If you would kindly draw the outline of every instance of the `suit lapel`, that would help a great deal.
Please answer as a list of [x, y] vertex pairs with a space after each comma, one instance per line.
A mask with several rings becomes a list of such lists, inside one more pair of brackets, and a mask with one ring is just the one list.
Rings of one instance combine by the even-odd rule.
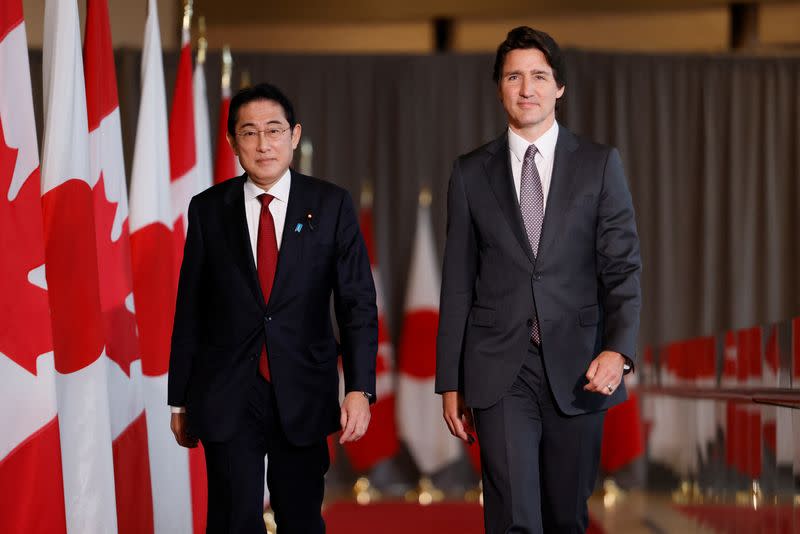
[[[292, 279], [293, 273], [297, 272], [297, 266], [302, 258], [304, 234], [312, 230], [308, 227], [307, 216], [310, 211], [310, 194], [307, 177], [291, 170], [292, 177], [286, 215], [279, 253], [275, 278], [267, 307], [271, 308], [280, 302]], [[299, 222], [303, 225], [300, 232], [295, 231]]]
[[507, 134], [506, 132], [486, 149], [491, 153], [489, 157], [484, 164], [491, 188], [511, 230], [531, 263], [535, 262], [525, 228], [516, 194], [510, 164]]
[[576, 178], [577, 161], [573, 152], [577, 149], [578, 141], [574, 134], [562, 126], [559, 126], [559, 133], [556, 145], [550, 189], [548, 195], [539, 248], [538, 257], [545, 255], [559, 229], [563, 227], [564, 219], [568, 210]]
[[244, 195], [243, 189], [246, 178], [246, 174], [233, 179], [236, 183], [231, 185], [226, 194], [225, 201], [225, 209], [226, 225], [229, 235], [228, 239], [234, 258], [234, 262], [241, 270], [255, 299], [259, 302], [262, 308], [266, 307], [258, 278], [245, 212]]

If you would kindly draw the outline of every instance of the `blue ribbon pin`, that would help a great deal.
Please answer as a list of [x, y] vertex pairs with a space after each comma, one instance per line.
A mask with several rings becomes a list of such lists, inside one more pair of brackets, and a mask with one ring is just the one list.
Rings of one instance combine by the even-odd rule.
[[294, 230], [296, 233], [300, 233], [303, 227], [303, 225], [302, 223], [298, 223], [295, 228]]

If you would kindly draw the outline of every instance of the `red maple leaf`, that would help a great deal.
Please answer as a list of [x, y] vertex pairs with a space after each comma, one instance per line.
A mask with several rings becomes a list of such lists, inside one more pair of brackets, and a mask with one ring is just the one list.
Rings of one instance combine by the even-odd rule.
[[26, 180], [16, 197], [10, 201], [8, 197], [17, 158], [18, 150], [10, 148], [6, 143], [2, 121], [0, 118], [0, 248], [2, 255], [0, 262], [0, 351], [32, 374], [36, 374], [36, 357], [53, 349], [47, 291], [30, 283], [28, 276], [30, 272], [44, 264], [44, 250], [39, 171], [37, 167]]
[[98, 183], [93, 190], [95, 213], [96, 235], [100, 298], [103, 317], [105, 342], [108, 357], [119, 365], [126, 374], [130, 375], [130, 364], [139, 357], [139, 346], [136, 331], [135, 315], [126, 308], [125, 300], [132, 291], [132, 283], [128, 221], [124, 222], [121, 234], [116, 241], [112, 241], [112, 228], [118, 204], [107, 200], [105, 189], [105, 180], [102, 172]]

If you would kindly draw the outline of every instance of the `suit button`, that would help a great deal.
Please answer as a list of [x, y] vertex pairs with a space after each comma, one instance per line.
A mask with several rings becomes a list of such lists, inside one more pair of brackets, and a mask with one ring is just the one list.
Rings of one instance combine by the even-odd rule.
[[266, 322], [270, 322], [272, 321], [272, 317], [271, 316], [267, 316], [265, 319]]
[[533, 276], [534, 280], [538, 280], [537, 281], [541, 279], [541, 274], [539, 272], [535, 272]]
[[527, 321], [527, 325], [529, 328], [533, 326], [533, 321], [532, 319], [528, 319]]

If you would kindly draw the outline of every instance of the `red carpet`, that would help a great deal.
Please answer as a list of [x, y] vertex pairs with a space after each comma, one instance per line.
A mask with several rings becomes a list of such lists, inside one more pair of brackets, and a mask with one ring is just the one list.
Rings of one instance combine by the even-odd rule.
[[800, 510], [789, 506], [768, 506], [755, 510], [751, 508], [719, 505], [689, 505], [675, 507], [704, 526], [712, 529], [721, 534], [787, 534], [800, 531]]
[[[324, 514], [327, 526], [327, 532], [331, 534], [373, 534], [377, 532], [381, 534], [483, 534], [483, 509], [477, 504], [454, 502], [423, 506], [398, 502], [387, 502], [362, 506], [354, 503], [346, 502], [333, 504], [325, 508]], [[605, 532], [596, 524], [591, 522], [586, 534], [602, 534]]]

